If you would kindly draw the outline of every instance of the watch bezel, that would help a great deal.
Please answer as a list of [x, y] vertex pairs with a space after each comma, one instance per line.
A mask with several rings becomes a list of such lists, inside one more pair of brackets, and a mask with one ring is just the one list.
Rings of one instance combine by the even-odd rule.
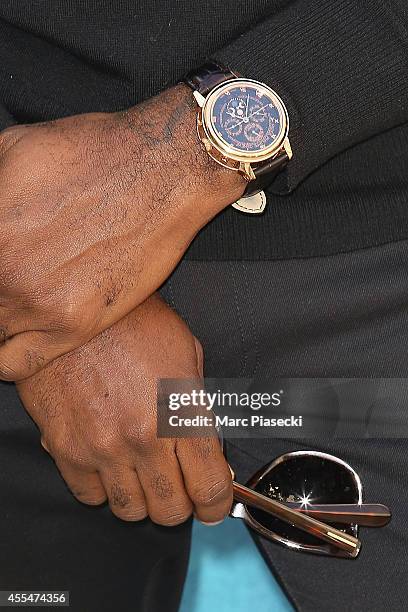
[[[225, 157], [238, 162], [257, 163], [273, 157], [281, 150], [285, 139], [288, 135], [289, 129], [289, 117], [285, 104], [278, 94], [270, 87], [264, 83], [253, 79], [241, 78], [234, 78], [223, 82], [212, 89], [206, 98], [203, 106], [201, 110], [201, 120], [205, 135], [209, 142]], [[281, 125], [279, 136], [270, 146], [258, 152], [250, 151], [249, 152], [241, 151], [227, 144], [217, 135], [212, 118], [212, 110], [215, 103], [224, 90], [228, 90], [232, 85], [237, 86], [257, 86], [266, 91], [273, 101], [278, 111]]]

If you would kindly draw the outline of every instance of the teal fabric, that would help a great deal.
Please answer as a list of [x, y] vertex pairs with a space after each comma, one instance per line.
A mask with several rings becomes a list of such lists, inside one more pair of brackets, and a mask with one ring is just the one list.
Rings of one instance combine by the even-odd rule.
[[235, 519], [228, 519], [220, 525], [213, 527], [206, 527], [195, 520], [193, 530], [193, 537], [190, 564], [180, 612], [246, 612], [256, 606], [256, 612], [294, 612], [292, 607], [258, 551], [242, 521]]

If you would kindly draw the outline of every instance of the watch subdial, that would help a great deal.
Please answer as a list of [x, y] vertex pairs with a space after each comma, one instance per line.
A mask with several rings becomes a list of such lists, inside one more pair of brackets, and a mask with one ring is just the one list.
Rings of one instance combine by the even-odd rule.
[[226, 114], [230, 117], [234, 119], [241, 120], [245, 117], [246, 105], [242, 99], [238, 98], [232, 98], [228, 103], [226, 109]]
[[227, 132], [232, 136], [238, 136], [242, 133], [243, 129], [243, 123], [239, 121], [236, 119], [230, 118], [225, 120], [224, 127]]
[[265, 131], [261, 124], [252, 121], [245, 126], [244, 131], [244, 135], [247, 140], [252, 143], [258, 142], [262, 141], [265, 135]]

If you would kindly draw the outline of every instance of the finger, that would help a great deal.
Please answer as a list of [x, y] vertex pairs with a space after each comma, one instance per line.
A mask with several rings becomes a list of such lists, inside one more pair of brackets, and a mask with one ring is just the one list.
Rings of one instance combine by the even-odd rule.
[[167, 526], [173, 526], [185, 522], [192, 514], [193, 506], [186, 492], [179, 464], [173, 450], [161, 448], [147, 458], [138, 458], [137, 470], [145, 495], [149, 516], [153, 522]]
[[100, 470], [101, 479], [108, 496], [110, 506], [112, 513], [122, 520], [127, 521], [139, 521], [144, 519], [148, 515], [144, 494], [136, 472], [132, 467], [123, 467], [119, 467]]
[[99, 505], [103, 503], [107, 500], [107, 495], [98, 473], [96, 472], [87, 472], [65, 462], [61, 463], [57, 462], [57, 466], [68, 487], [76, 499], [85, 504], [90, 505]]
[[197, 518], [204, 523], [216, 523], [222, 521], [229, 513], [233, 502], [232, 479], [231, 472], [222, 452], [218, 439], [214, 437], [206, 438], [184, 438], [177, 441], [176, 450], [177, 456], [183, 473], [186, 489], [194, 505]]
[[33, 331], [15, 335], [0, 345], [0, 380], [11, 381], [20, 381], [33, 375], [39, 371], [52, 361], [64, 353], [70, 350], [70, 348], [49, 344], [49, 336], [45, 332]]

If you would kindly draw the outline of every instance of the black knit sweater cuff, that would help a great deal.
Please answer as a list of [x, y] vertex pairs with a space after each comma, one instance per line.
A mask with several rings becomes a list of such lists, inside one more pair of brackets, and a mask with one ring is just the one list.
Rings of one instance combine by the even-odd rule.
[[215, 54], [217, 60], [238, 71], [245, 76], [266, 82], [281, 95], [288, 107], [290, 118], [290, 137], [294, 156], [286, 171], [276, 180], [272, 188], [275, 193], [286, 193], [292, 191], [300, 181], [330, 158], [349, 147], [387, 129], [408, 121], [408, 35], [405, 22], [400, 13], [392, 10], [389, 3], [378, 0], [339, 0], [335, 3], [324, 0], [299, 0], [255, 27]]

